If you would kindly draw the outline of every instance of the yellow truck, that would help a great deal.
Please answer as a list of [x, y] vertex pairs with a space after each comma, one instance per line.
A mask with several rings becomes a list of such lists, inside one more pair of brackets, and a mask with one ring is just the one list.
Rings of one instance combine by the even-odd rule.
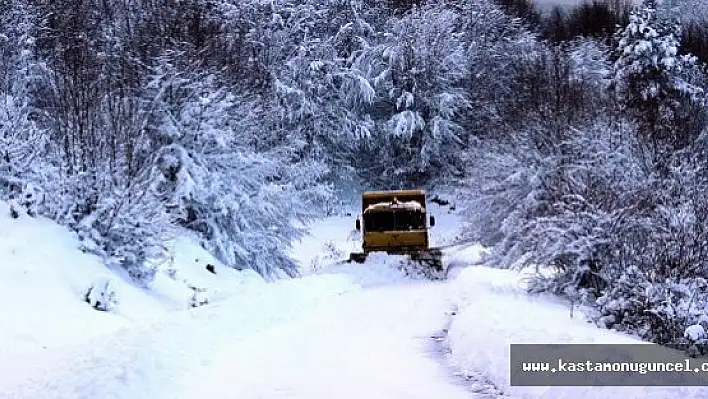
[[370, 252], [384, 252], [395, 255], [407, 255], [413, 261], [422, 265], [425, 271], [432, 275], [444, 273], [442, 261], [442, 251], [437, 248], [430, 248], [428, 230], [435, 225], [435, 216], [428, 216], [426, 208], [426, 194], [424, 190], [398, 190], [396, 191], [372, 191], [364, 192], [362, 196], [362, 213], [356, 220], [356, 229], [362, 233], [362, 246], [363, 252], [351, 253], [349, 261], [363, 263]]

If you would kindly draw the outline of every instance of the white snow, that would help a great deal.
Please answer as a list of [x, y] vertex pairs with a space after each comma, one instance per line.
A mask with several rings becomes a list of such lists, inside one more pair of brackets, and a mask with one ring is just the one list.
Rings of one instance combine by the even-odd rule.
[[[112, 329], [39, 351], [16, 353], [0, 362], [0, 398], [29, 399], [118, 398], [274, 398], [291, 397], [314, 398], [469, 398], [475, 396], [441, 364], [442, 355], [435, 352], [431, 337], [445, 325], [450, 304], [446, 292], [447, 285], [408, 278], [398, 268], [402, 258], [376, 254], [364, 265], [323, 265], [323, 270], [306, 277], [267, 283], [259, 279], [242, 277], [234, 290], [220, 293], [220, 302], [183, 312], [167, 312], [159, 305], [175, 297], [178, 290], [165, 279], [158, 279], [157, 290], [162, 296], [154, 297], [152, 292], [139, 290], [130, 295], [135, 301], [151, 299], [158, 316], [149, 319], [131, 320], [113, 313], [94, 311], [77, 296], [68, 296], [63, 306], [89, 310], [82, 317], [95, 324], [92, 318], [112, 317], [121, 321]], [[331, 218], [315, 226], [312, 241], [305, 240], [293, 249], [301, 261], [316, 258], [326, 240], [345, 244], [353, 224], [351, 218]], [[170, 281], [180, 281], [187, 274], [193, 286], [209, 286], [212, 274], [192, 275], [184, 270], [203, 270], [203, 264], [214, 260], [201, 258], [200, 267], [190, 269], [187, 264], [195, 257], [205, 256], [193, 246], [182, 247], [188, 240], [174, 246], [180, 248], [173, 262]], [[58, 226], [52, 226], [52, 232], [67, 239], [62, 244], [46, 249], [48, 253], [59, 253], [62, 257], [78, 259], [73, 238]], [[27, 219], [11, 223], [43, 224], [25, 237], [43, 236], [50, 222]], [[128, 284], [113, 275], [119, 293]], [[94, 257], [82, 255], [98, 269], [105, 272]], [[56, 281], [46, 286], [64, 287]], [[217, 276], [225, 272], [217, 266]]]
[[453, 380], [431, 349], [431, 336], [445, 323], [447, 304], [444, 293], [444, 285], [419, 283], [417, 284], [380, 286], [346, 294], [323, 301], [293, 323], [288, 323], [253, 337], [223, 353], [220, 360], [196, 379], [198, 383], [180, 398], [233, 398], [236, 391], [239, 398], [369, 398], [373, 399], [418, 398], [443, 398], [450, 399], [475, 397], [462, 384]]
[[392, 203], [392, 202], [388, 201], [390, 202], [381, 202], [372, 204], [367, 207], [364, 211], [366, 214], [366, 212], [378, 209], [391, 207]]
[[337, 216], [325, 219], [310, 226], [309, 234], [296, 243], [291, 250], [291, 254], [300, 264], [300, 271], [304, 274], [309, 274], [333, 263], [348, 259], [350, 252], [361, 252], [360, 232], [355, 229], [355, 216]]
[[684, 337], [694, 342], [704, 339], [708, 338], [705, 329], [699, 324], [695, 324], [686, 328], [684, 333]]
[[[259, 339], [261, 333], [276, 325], [296, 320], [317, 302], [353, 289], [349, 282], [339, 276], [314, 276], [308, 278], [250, 285], [228, 300], [184, 312], [174, 312], [159, 319], [134, 325], [79, 345], [67, 346], [30, 355], [4, 358], [0, 366], [0, 398], [28, 399], [163, 398], [176, 398], [188, 388], [201, 383], [200, 372], [213, 373], [212, 362], [232, 350], [235, 358], [248, 348], [267, 350], [270, 343]], [[217, 386], [218, 391], [233, 393], [236, 386]], [[259, 370], [266, 377], [269, 370]]]
[[[144, 320], [159, 318], [171, 311], [187, 309], [194, 291], [189, 286], [207, 288], [207, 293], [213, 301], [224, 298], [252, 282], [262, 280], [251, 273], [241, 273], [222, 266], [188, 237], [182, 237], [171, 243], [173, 258], [147, 290], [135, 285], [119, 271], [114, 271], [105, 267], [98, 257], [79, 251], [80, 243], [75, 234], [45, 218], [33, 218], [23, 214], [17, 219], [10, 218], [9, 204], [0, 201], [0, 358], [4, 359], [63, 346], [82, 343]], [[110, 282], [118, 304], [111, 312], [96, 311], [84, 300], [89, 288], [101, 281]], [[215, 265], [218, 277], [203, 269], [207, 262]]]
[[535, 399], [634, 398], [708, 398], [708, 393], [705, 388], [695, 387], [525, 387], [509, 385], [509, 343], [591, 343], [634, 344], [642, 342], [629, 336], [612, 331], [599, 329], [586, 321], [581, 313], [576, 311], [571, 319], [571, 308], [561, 301], [550, 297], [527, 295], [524, 290], [524, 275], [513, 271], [478, 267], [472, 267], [463, 270], [452, 284], [452, 294], [458, 310], [450, 327], [447, 343], [451, 352], [450, 357], [454, 365], [466, 374], [487, 378], [499, 389], [510, 397]]
[[418, 211], [425, 212], [425, 210], [422, 205], [419, 202], [415, 201], [408, 201], [404, 202], [398, 202], [393, 204], [391, 208], [398, 209], [402, 209]]
[[425, 212], [425, 209], [420, 202], [415, 201], [395, 202], [390, 201], [388, 202], [381, 202], [372, 204], [367, 207], [364, 212], [372, 211], [373, 210], [390, 208], [395, 209], [403, 209], [417, 211]]
[[[171, 243], [174, 255], [147, 290], [133, 285], [119, 273], [105, 268], [96, 257], [77, 251], [78, 240], [66, 230], [43, 218], [10, 219], [7, 204], [0, 205], [0, 399], [151, 399], [234, 398], [466, 398], [503, 396], [517, 398], [708, 398], [701, 388], [585, 387], [509, 387], [509, 343], [541, 342], [560, 343], [637, 343], [634, 338], [598, 328], [584, 321], [582, 315], [557, 299], [525, 294], [523, 273], [480, 267], [461, 268], [450, 282], [431, 282], [405, 274], [405, 258], [373, 253], [365, 264], [336, 262], [360, 245], [352, 217], [331, 217], [312, 226], [312, 234], [293, 247], [293, 255], [300, 261], [305, 277], [268, 283], [255, 274], [227, 269], [195, 244], [195, 238], [184, 235]], [[460, 217], [434, 204], [430, 207], [439, 223], [430, 233], [434, 246], [455, 243]], [[98, 312], [82, 300], [91, 285], [105, 287], [109, 280], [118, 300], [114, 311]], [[453, 266], [477, 264], [484, 258], [485, 248], [468, 244], [446, 248], [444, 261]], [[196, 291], [209, 305], [188, 309]], [[693, 326], [686, 335], [694, 338], [706, 333]], [[205, 270], [205, 264], [213, 264], [216, 275]]]

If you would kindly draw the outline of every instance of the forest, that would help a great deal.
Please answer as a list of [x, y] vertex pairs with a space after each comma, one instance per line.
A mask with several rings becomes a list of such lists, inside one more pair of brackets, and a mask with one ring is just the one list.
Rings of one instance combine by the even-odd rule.
[[[540, 267], [533, 291], [554, 293], [595, 308], [599, 325], [637, 334], [654, 343], [679, 345], [686, 326], [708, 321], [708, 197], [708, 4], [700, 0], [646, 0], [636, 7], [622, 0], [596, 1], [568, 10], [541, 11], [527, 0], [240, 0], [0, 0], [0, 199], [63, 224], [78, 234], [86, 251], [101, 255], [109, 266], [123, 269], [138, 282], [150, 281], [165, 254], [164, 242], [185, 229], [200, 237], [203, 246], [228, 265], [238, 269], [251, 268], [265, 276], [297, 275], [297, 267], [286, 248], [305, 233], [305, 223], [337, 208], [337, 191], [344, 187], [387, 189], [417, 187], [454, 193], [466, 219], [465, 234], [492, 249], [492, 263], [505, 268]], [[542, 274], [540, 266], [556, 272]]]

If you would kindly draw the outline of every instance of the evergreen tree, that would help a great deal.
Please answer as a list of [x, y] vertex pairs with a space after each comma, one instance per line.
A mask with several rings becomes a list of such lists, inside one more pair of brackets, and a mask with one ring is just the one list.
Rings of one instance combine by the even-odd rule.
[[685, 132], [678, 132], [674, 127], [680, 115], [680, 108], [700, 96], [701, 90], [682, 79], [681, 75], [684, 70], [692, 67], [695, 62], [695, 57], [679, 55], [680, 26], [677, 22], [660, 18], [657, 13], [655, 0], [645, 0], [640, 7], [631, 13], [629, 25], [617, 34], [616, 62], [611, 86], [621, 104], [634, 115], [640, 129], [651, 149], [656, 155], [666, 148], [679, 148], [689, 143], [692, 139], [684, 136]]

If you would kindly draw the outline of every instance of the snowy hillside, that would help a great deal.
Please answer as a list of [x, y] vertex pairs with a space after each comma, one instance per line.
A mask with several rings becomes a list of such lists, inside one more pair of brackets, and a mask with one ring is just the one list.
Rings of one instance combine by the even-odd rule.
[[[98, 257], [79, 251], [80, 243], [75, 234], [45, 218], [32, 218], [22, 213], [17, 220], [11, 217], [9, 204], [0, 201], [0, 308], [0, 356], [4, 359], [15, 355], [84, 342], [145, 320], [159, 318], [171, 311], [188, 309], [194, 293], [190, 286], [207, 289], [206, 295], [218, 300], [248, 282], [262, 280], [253, 273], [240, 273], [224, 267], [186, 236], [171, 243], [173, 260], [165, 265], [154, 281], [146, 289], [135, 284], [122, 272], [107, 269]], [[83, 300], [94, 282], [110, 279], [115, 289], [118, 303], [112, 312], [96, 311]], [[214, 264], [218, 275], [207, 272], [205, 265]]]

